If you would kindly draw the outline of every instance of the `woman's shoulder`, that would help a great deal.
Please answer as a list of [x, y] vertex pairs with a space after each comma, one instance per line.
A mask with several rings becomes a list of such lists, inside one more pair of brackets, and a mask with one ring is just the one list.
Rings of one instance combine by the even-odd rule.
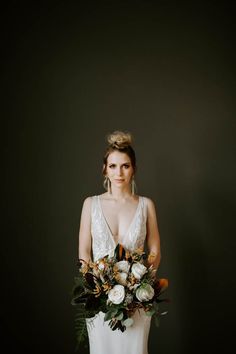
[[92, 201], [95, 197], [96, 199], [98, 195], [96, 194], [92, 195], [91, 195], [84, 197], [83, 202], [85, 204], [91, 204]]
[[91, 211], [94, 204], [94, 201], [97, 196], [98, 195], [91, 195], [89, 196], [85, 196], [82, 202], [82, 211], [85, 213], [90, 214]]
[[153, 199], [149, 197], [145, 196], [139, 196], [142, 197], [144, 201], [147, 206], [148, 209], [152, 209], [154, 208], [155, 210], [155, 203]]
[[153, 200], [149, 197], [141, 195], [139, 195], [139, 197], [144, 199], [147, 203], [153, 202]]
[[83, 203], [86, 204], [91, 204], [93, 200], [97, 199], [98, 198], [103, 199], [101, 198], [106, 198], [107, 194], [108, 193], [104, 193], [100, 194], [96, 194], [84, 197]]
[[84, 197], [83, 202], [83, 206], [86, 207], [90, 207], [93, 199], [97, 196], [95, 195], [90, 195], [92, 196], [88, 196]]

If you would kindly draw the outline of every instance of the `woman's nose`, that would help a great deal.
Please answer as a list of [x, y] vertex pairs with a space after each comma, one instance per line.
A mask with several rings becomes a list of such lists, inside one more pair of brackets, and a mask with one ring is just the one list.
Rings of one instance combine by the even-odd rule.
[[117, 174], [120, 176], [122, 173], [122, 167], [118, 167], [117, 170]]

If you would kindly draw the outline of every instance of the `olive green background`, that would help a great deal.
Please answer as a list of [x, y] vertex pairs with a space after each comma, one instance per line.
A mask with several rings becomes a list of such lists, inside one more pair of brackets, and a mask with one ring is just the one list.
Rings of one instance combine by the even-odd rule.
[[[101, 170], [106, 135], [116, 129], [128, 130], [133, 134], [138, 166], [136, 181], [139, 194], [152, 198], [156, 206], [163, 254], [158, 276], [169, 278], [169, 288], [166, 294], [172, 302], [162, 307], [169, 311], [167, 316], [163, 317], [159, 328], [152, 326], [149, 343], [149, 354], [213, 353], [216, 349], [231, 352], [235, 314], [235, 268], [233, 264], [235, 257], [235, 91], [235, 9], [227, 3], [218, 6], [214, 2], [196, 2], [140, 1], [86, 1], [71, 5], [58, 2], [28, 4], [9, 2], [3, 12], [4, 21], [2, 35], [3, 62], [2, 69], [4, 123], [2, 124], [3, 162], [3, 224], [2, 228], [1, 331], [9, 352], [29, 354], [50, 353], [65, 354], [74, 353], [75, 346], [74, 323], [74, 309], [70, 304], [70, 293], [77, 270], [76, 265], [80, 214], [83, 200], [86, 196], [103, 193]], [[80, 354], [87, 353], [86, 349], [80, 349]]]

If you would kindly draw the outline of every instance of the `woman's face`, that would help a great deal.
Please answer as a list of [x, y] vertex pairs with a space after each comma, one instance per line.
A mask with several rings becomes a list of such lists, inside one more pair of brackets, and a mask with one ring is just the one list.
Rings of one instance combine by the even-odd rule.
[[106, 175], [107, 175], [113, 185], [116, 185], [119, 189], [119, 187], [123, 187], [130, 184], [131, 178], [134, 173], [134, 170], [131, 163], [130, 157], [125, 153], [123, 153], [119, 151], [112, 151], [114, 152], [110, 153], [107, 159]]

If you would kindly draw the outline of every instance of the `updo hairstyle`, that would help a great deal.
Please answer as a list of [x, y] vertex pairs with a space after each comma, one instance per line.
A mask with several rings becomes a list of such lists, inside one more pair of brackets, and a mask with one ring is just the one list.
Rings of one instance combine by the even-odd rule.
[[103, 168], [102, 173], [105, 177], [106, 172], [107, 162], [108, 156], [114, 151], [118, 151], [124, 153], [126, 153], [129, 157], [131, 161], [131, 163], [135, 173], [137, 168], [136, 163], [136, 158], [134, 150], [132, 147], [133, 140], [132, 135], [128, 132], [118, 131], [114, 131], [114, 132], [107, 135], [107, 139], [108, 145], [104, 155], [103, 160], [104, 165]]

